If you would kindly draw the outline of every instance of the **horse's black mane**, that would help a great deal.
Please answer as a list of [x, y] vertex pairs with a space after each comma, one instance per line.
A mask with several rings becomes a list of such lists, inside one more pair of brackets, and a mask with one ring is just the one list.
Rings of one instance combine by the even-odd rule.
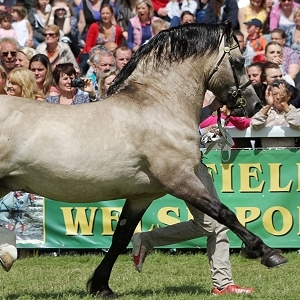
[[155, 52], [155, 66], [162, 66], [163, 64], [182, 61], [189, 57], [203, 55], [207, 52], [211, 54], [218, 51], [220, 40], [221, 29], [224, 29], [224, 24], [201, 24], [194, 23], [190, 24], [187, 24], [162, 31], [158, 34], [149, 40], [149, 42], [141, 46], [131, 59], [125, 66], [116, 78], [110, 87], [107, 94], [109, 96], [115, 93], [123, 82], [131, 75], [140, 60], [148, 58], [150, 53]]

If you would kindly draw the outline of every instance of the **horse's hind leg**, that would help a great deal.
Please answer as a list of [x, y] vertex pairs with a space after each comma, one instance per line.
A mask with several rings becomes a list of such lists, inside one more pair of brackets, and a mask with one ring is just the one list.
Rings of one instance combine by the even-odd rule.
[[[287, 261], [281, 254], [267, 246], [262, 240], [244, 227], [238, 220], [236, 216], [228, 207], [221, 203], [219, 199], [210, 194], [207, 189], [194, 173], [189, 173], [182, 171], [178, 177], [172, 178], [174, 181], [169, 179], [167, 184], [171, 182], [171, 186], [166, 187], [171, 188], [170, 193], [175, 196], [184, 200], [193, 206], [226, 226], [234, 232], [244, 243], [253, 257], [261, 257], [262, 264], [271, 267], [283, 264]], [[199, 170], [205, 168], [202, 164]], [[198, 172], [198, 176], [200, 179], [202, 175]]]
[[109, 285], [109, 280], [112, 268], [118, 256], [125, 250], [128, 245], [136, 227], [138, 223], [141, 219], [144, 213], [153, 200], [154, 199], [129, 200], [127, 199], [123, 208], [115, 231], [113, 235], [111, 247], [105, 256], [100, 264], [96, 269], [94, 273], [87, 283], [87, 287], [90, 293], [94, 295], [99, 295], [106, 298], [113, 298], [114, 294]]

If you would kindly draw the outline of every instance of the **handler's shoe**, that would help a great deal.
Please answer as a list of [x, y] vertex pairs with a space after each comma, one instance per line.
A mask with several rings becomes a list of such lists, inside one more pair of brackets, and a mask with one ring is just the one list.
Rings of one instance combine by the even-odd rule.
[[17, 250], [15, 246], [7, 244], [5, 244], [0, 246], [0, 262], [5, 271], [7, 271], [8, 272], [17, 258]]
[[145, 260], [145, 259], [150, 252], [150, 250], [145, 247], [141, 242], [141, 234], [137, 233], [135, 234], [134, 234], [131, 240], [133, 247], [132, 257], [136, 270], [141, 273], [142, 271], [143, 264]]
[[217, 295], [232, 294], [250, 294], [254, 292], [254, 289], [252, 288], [245, 288], [232, 284], [227, 286], [221, 290], [217, 289], [219, 288], [214, 287], [212, 290], [213, 295]]

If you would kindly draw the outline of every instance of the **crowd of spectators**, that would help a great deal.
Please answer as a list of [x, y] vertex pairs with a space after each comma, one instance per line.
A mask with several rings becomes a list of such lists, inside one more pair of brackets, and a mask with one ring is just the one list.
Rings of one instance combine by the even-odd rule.
[[[36, 85], [33, 92], [35, 99], [62, 104], [76, 104], [101, 100], [105, 95], [109, 85], [139, 47], [160, 31], [181, 24], [194, 22], [219, 23], [229, 19], [231, 22], [247, 67], [248, 74], [259, 97], [264, 105], [272, 108], [265, 110], [268, 115], [274, 110], [285, 115], [286, 110], [278, 110], [270, 98], [276, 87], [270, 88], [275, 79], [282, 79], [290, 85], [292, 92], [287, 102], [297, 110], [300, 106], [300, 7], [297, 0], [92, 0], [2, 0], [0, 6], [0, 93], [23, 95], [28, 94], [26, 84], [18, 79], [16, 68], [20, 68], [25, 75], [25, 68], [33, 73], [26, 78], [34, 78]], [[283, 87], [282, 82], [278, 89], [282, 92]], [[81, 82], [75, 82], [77, 78], [82, 78]], [[227, 119], [227, 124], [235, 119]], [[225, 112], [230, 117], [230, 110]], [[252, 124], [249, 119], [247, 126]], [[9, 74], [13, 71], [14, 76]]]

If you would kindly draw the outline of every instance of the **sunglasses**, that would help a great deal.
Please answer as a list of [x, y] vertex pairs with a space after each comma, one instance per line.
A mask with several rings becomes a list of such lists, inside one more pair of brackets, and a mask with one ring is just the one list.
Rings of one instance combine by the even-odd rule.
[[281, 0], [281, 2], [285, 3], [286, 2], [292, 2], [292, 0]]
[[6, 57], [10, 54], [12, 57], [16, 57], [17, 53], [16, 51], [4, 51], [6, 52], [2, 52], [1, 55], [5, 57]]
[[43, 34], [45, 37], [49, 36], [52, 37], [57, 35], [54, 33], [45, 33]]

